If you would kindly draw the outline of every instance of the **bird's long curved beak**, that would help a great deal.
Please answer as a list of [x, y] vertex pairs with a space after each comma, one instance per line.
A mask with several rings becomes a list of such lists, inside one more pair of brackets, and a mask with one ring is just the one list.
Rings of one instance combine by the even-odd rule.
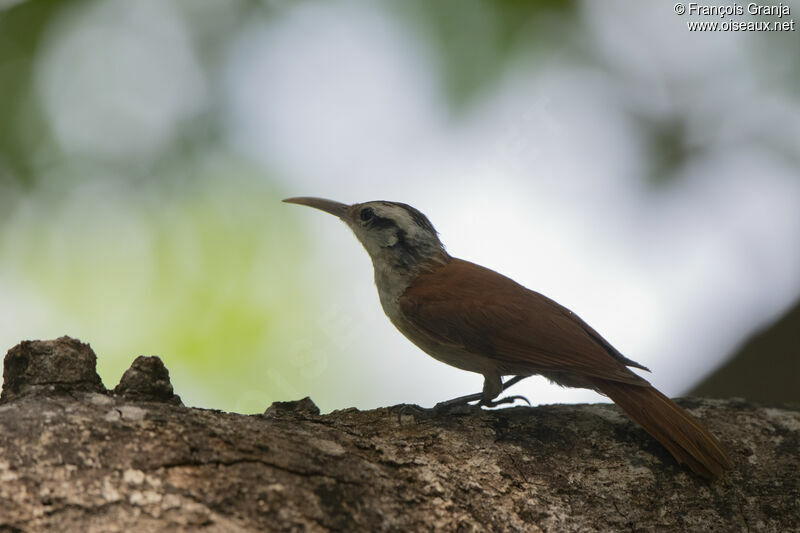
[[283, 202], [292, 203], [312, 207], [336, 216], [341, 219], [344, 219], [348, 212], [349, 205], [327, 199], [312, 197], [295, 197], [284, 199]]

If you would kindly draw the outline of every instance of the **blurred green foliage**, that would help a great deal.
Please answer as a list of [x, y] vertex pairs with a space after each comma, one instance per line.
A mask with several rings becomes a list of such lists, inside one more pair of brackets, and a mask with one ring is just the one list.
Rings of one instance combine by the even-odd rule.
[[[98, 369], [110, 387], [137, 353], [161, 355], [179, 382], [179, 391], [189, 403], [245, 411], [257, 411], [289, 390], [315, 390], [324, 398], [329, 380], [311, 384], [297, 369], [297, 339], [313, 339], [315, 332], [297, 330], [304, 322], [302, 313], [315, 304], [294, 292], [300, 284], [297, 265], [303, 263], [302, 238], [287, 238], [289, 216], [280, 203], [281, 194], [266, 182], [254, 178], [250, 169], [228, 157], [196, 165], [191, 183], [176, 188], [175, 178], [164, 177], [171, 188], [87, 181], [59, 196], [20, 203], [0, 235], [0, 251], [6, 272], [17, 280], [26, 280], [45, 296], [63, 331], [91, 342], [99, 355]], [[218, 186], [223, 174], [226, 186]]]
[[28, 187], [32, 187], [37, 177], [35, 167], [35, 155], [45, 149], [53, 149], [46, 123], [39, 104], [32, 89], [36, 54], [46, 29], [53, 17], [65, 4], [56, 0], [30, 1], [0, 12], [0, 194], [9, 183]]
[[420, 30], [429, 42], [437, 60], [437, 70], [442, 76], [441, 82], [450, 103], [456, 111], [463, 110], [490, 89], [511, 67], [526, 63], [531, 66], [539, 59], [559, 53], [560, 48], [569, 46], [570, 40], [563, 36], [570, 26], [567, 22], [574, 13], [575, 4], [570, 0], [550, 0], [535, 2], [520, 0], [475, 0], [467, 2], [456, 0], [437, 1], [414, 0], [406, 2], [389, 2], [389, 8]]
[[[0, 241], [0, 257], [5, 278], [15, 280], [24, 294], [31, 295], [49, 318], [39, 337], [69, 334], [91, 342], [99, 357], [98, 370], [110, 388], [137, 354], [159, 354], [171, 370], [177, 390], [189, 404], [248, 412], [262, 411], [272, 400], [293, 398], [313, 390], [320, 404], [334, 403], [337, 392], [331, 379], [322, 379], [319, 361], [309, 360], [308, 347], [326, 343], [325, 357], [336, 355], [336, 343], [316, 339], [314, 329], [300, 331], [309, 308], [316, 307], [310, 294], [296, 294], [306, 249], [301, 226], [280, 201], [285, 195], [262, 169], [225, 149], [221, 143], [222, 117], [213, 98], [208, 108], [184, 125], [150, 162], [65, 152], [54, 140], [36, 87], [37, 61], [54, 21], [93, 3], [35, 0], [0, 11]], [[192, 25], [207, 75], [217, 80], [221, 50], [236, 30], [236, 15], [244, 17], [252, 5], [229, 3], [231, 19], [217, 18], [215, 27], [192, 10], [204, 10], [198, 3], [177, 4]], [[10, 343], [22, 340], [0, 323]]]

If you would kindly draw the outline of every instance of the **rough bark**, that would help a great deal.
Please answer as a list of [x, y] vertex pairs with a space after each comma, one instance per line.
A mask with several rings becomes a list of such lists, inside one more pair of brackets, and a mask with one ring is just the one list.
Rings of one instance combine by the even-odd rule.
[[138, 358], [114, 392], [106, 391], [94, 370], [95, 357], [89, 346], [65, 337], [52, 341], [24, 342], [10, 350], [5, 360], [5, 381], [0, 408], [0, 531], [356, 531], [485, 531], [663, 530], [668, 531], [800, 531], [800, 411], [762, 407], [741, 401], [688, 399], [678, 402], [704, 421], [726, 444], [737, 467], [716, 483], [707, 483], [675, 464], [668, 453], [612, 405], [561, 405], [488, 411], [470, 408], [456, 414], [430, 414], [405, 405], [366, 411], [348, 409], [321, 416], [311, 400], [273, 404], [265, 414], [249, 416], [184, 407], [173, 393], [168, 374], [158, 358]]

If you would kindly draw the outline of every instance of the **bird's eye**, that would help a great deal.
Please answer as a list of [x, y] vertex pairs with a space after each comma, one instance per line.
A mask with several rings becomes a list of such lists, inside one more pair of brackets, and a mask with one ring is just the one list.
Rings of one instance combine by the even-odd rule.
[[363, 208], [360, 212], [359, 216], [361, 220], [366, 222], [367, 221], [371, 220], [375, 216], [374, 212], [371, 208], [367, 207], [368, 208]]

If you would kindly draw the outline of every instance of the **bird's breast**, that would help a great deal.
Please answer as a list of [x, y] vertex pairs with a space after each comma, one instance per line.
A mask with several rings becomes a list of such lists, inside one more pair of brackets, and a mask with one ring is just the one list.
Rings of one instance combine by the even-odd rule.
[[381, 297], [381, 302], [385, 313], [395, 327], [409, 340], [426, 353], [438, 361], [463, 370], [485, 374], [498, 372], [497, 363], [490, 357], [466, 350], [463, 346], [442, 342], [421, 331], [416, 327], [411, 319], [405, 315], [397, 299]]

